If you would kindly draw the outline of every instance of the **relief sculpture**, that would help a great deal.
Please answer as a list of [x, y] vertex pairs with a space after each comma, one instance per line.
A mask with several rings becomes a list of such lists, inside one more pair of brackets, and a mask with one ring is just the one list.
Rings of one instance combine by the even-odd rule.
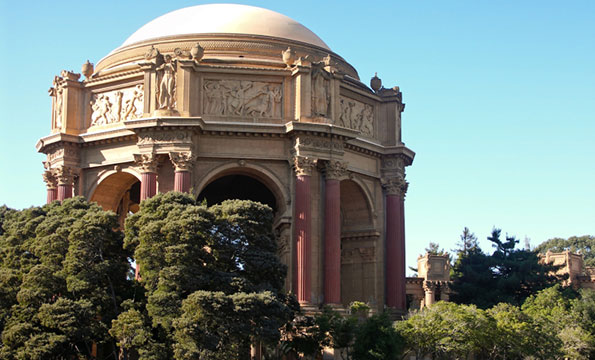
[[281, 84], [270, 83], [251, 81], [229, 80], [206, 80], [204, 85], [205, 95], [205, 114], [210, 115], [248, 117], [273, 118], [279, 118], [282, 116], [281, 111], [281, 105], [282, 95]]
[[314, 115], [321, 116], [328, 116], [328, 108], [330, 103], [329, 82], [325, 77], [325, 73], [324, 70], [319, 70], [313, 74], [312, 85], [312, 110]]
[[138, 85], [133, 88], [119, 90], [96, 94], [93, 95], [91, 103], [92, 112], [91, 119], [91, 126], [108, 124], [128, 120], [140, 118], [143, 113], [143, 96], [144, 94], [143, 85]]
[[340, 112], [338, 125], [344, 127], [360, 131], [365, 135], [372, 136], [374, 135], [374, 111], [373, 106], [341, 96], [340, 99]]

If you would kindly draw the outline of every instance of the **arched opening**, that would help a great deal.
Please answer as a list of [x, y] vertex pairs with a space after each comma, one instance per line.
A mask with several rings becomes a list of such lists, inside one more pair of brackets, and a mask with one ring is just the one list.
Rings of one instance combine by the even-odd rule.
[[359, 301], [373, 303], [376, 296], [376, 258], [377, 254], [376, 243], [377, 237], [375, 233], [371, 205], [362, 188], [355, 182], [351, 180], [345, 180], [340, 183], [341, 239], [341, 301], [346, 306], [355, 301]]
[[275, 214], [278, 208], [275, 196], [266, 185], [257, 179], [250, 176], [238, 174], [233, 174], [220, 177], [208, 184], [200, 193], [198, 197], [199, 202], [206, 199], [208, 205], [218, 204], [226, 200], [232, 199], [249, 200], [256, 201], [267, 205], [272, 208]]
[[110, 210], [116, 212], [119, 217], [120, 226], [123, 227], [125, 218], [128, 214], [137, 212], [139, 208], [140, 198], [140, 181], [134, 175], [124, 172], [117, 172], [105, 178], [99, 183], [90, 199], [96, 202], [105, 210]]

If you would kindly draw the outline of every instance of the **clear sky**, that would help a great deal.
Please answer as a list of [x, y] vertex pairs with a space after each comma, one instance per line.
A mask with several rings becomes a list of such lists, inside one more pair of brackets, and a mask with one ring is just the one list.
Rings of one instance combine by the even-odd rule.
[[[548, 238], [595, 234], [595, 1], [429, 1], [276, 1], [241, 1], [237, 2], [272, 9], [303, 23], [356, 68], [366, 84], [376, 71], [386, 87], [400, 86], [406, 107], [403, 117], [403, 140], [418, 155], [406, 174], [410, 185], [406, 200], [407, 263], [412, 266], [431, 240], [451, 250], [466, 225], [481, 239], [484, 250], [491, 249], [486, 239], [494, 225], [523, 240], [527, 236], [534, 247]], [[156, 17], [178, 8], [205, 3], [201, 1], [0, 1], [0, 202], [17, 209], [45, 203], [45, 186], [41, 178], [43, 154], [37, 154], [33, 145], [50, 131], [50, 99], [47, 93], [53, 78], [63, 69], [78, 71], [88, 58], [93, 64], [122, 43], [135, 30]]]

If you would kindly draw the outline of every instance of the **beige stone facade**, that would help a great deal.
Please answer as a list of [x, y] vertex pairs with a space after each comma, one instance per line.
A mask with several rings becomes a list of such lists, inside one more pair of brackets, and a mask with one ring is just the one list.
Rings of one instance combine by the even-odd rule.
[[[387, 274], [386, 263], [395, 260], [387, 257], [385, 229], [392, 220], [402, 229], [402, 219], [386, 219], [386, 192], [399, 195], [402, 203], [406, 189], [405, 168], [413, 162], [414, 153], [404, 145], [401, 135], [402, 96], [398, 87], [384, 88], [376, 76], [369, 87], [360, 80], [356, 70], [301, 24], [291, 32], [273, 29], [271, 33], [258, 33], [258, 22], [283, 23], [284, 16], [269, 11], [241, 14], [243, 6], [231, 5], [244, 21], [235, 27], [214, 25], [212, 29], [171, 32], [167, 25], [176, 21], [176, 17], [150, 23], [96, 64], [84, 64], [81, 75], [66, 70], [56, 77], [49, 93], [52, 98], [51, 133], [38, 141], [37, 150], [47, 155], [44, 177], [48, 186], [48, 201], [79, 194], [124, 217], [137, 209], [144, 190], [150, 197], [152, 180], [157, 193], [181, 189], [211, 202], [231, 194], [268, 203], [274, 210], [281, 257], [289, 269], [286, 287], [296, 293], [298, 267], [296, 251], [296, 182], [303, 176], [309, 176], [309, 232], [307, 253], [310, 275], [307, 302], [315, 305], [325, 302], [325, 209], [328, 205], [325, 195], [327, 179], [339, 180], [340, 187], [340, 273], [340, 303], [346, 305], [355, 300], [365, 301], [378, 310], [384, 308], [386, 283], [393, 274]], [[210, 10], [199, 6], [182, 10], [198, 12]], [[397, 275], [404, 280], [404, 259]]]

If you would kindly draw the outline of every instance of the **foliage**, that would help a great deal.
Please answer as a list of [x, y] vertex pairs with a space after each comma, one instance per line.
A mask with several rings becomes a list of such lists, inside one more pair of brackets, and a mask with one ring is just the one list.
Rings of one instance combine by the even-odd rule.
[[460, 236], [460, 240], [457, 244], [458, 248], [451, 250], [459, 257], [463, 256], [467, 256], [472, 253], [480, 252], [479, 246], [477, 238], [474, 233], [473, 233], [466, 227], [464, 227], [462, 235]]
[[430, 254], [431, 255], [442, 255], [446, 254], [446, 253], [443, 248], [442, 250], [439, 245], [439, 244], [432, 242], [431, 242], [427, 245], [429, 246], [425, 248], [425, 252]]
[[2, 346], [0, 352], [2, 358], [52, 359], [90, 356], [92, 344], [102, 345], [106, 353], [113, 349], [113, 342], [107, 331], [112, 319], [116, 317], [120, 310], [118, 306], [129, 294], [129, 283], [126, 276], [129, 271], [128, 253], [122, 248], [122, 234], [115, 230], [118, 226], [117, 216], [111, 212], [105, 212], [97, 205], [86, 202], [81, 196], [63, 201], [19, 211], [5, 209], [1, 211], [0, 259], [1, 303]]
[[494, 228], [489, 239], [495, 249], [492, 255], [486, 255], [478, 248], [465, 255], [461, 253], [453, 267], [452, 276], [454, 293], [451, 297], [452, 301], [464, 304], [474, 304], [481, 308], [486, 309], [502, 302], [519, 305], [528, 297], [560, 280], [553, 275], [556, 268], [550, 265], [540, 263], [537, 252], [514, 249], [519, 241], [514, 237], [506, 236], [505, 240], [501, 240], [501, 230]]
[[560, 252], [568, 250], [575, 253], [580, 252], [583, 256], [585, 266], [595, 266], [595, 236], [586, 235], [582, 236], [572, 236], [567, 239], [559, 238], [553, 238], [546, 241], [537, 246], [534, 250], [540, 253], [546, 253], [548, 250], [554, 252]]
[[[276, 244], [272, 229], [272, 210], [265, 205], [249, 201], [232, 200], [208, 208], [186, 194], [172, 192], [158, 195], [143, 202], [138, 212], [126, 220], [125, 246], [132, 250], [139, 266], [146, 297], [137, 299], [133, 308], [122, 314], [113, 324], [112, 332], [125, 352], [138, 355], [140, 359], [176, 358], [241, 359], [249, 355], [250, 344], [254, 342], [277, 343], [280, 337], [280, 328], [294, 316], [297, 306], [293, 299], [282, 292], [286, 268], [276, 257]], [[141, 325], [143, 330], [142, 340], [128, 330]]]

